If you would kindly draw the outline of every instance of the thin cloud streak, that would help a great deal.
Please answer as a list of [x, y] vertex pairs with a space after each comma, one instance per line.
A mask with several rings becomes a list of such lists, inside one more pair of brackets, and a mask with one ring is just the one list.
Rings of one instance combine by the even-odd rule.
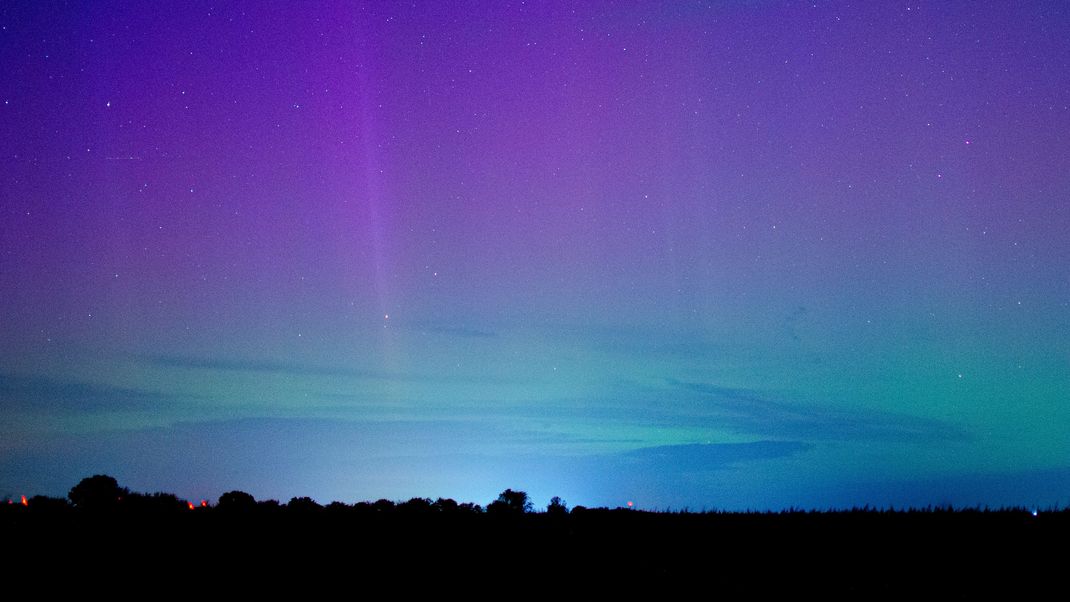
[[848, 410], [827, 408], [805, 403], [790, 403], [769, 399], [750, 389], [725, 387], [712, 384], [670, 381], [679, 390], [695, 395], [710, 413], [710, 420], [740, 432], [810, 440], [885, 440], [924, 441], [965, 441], [971, 439], [970, 433], [964, 428], [933, 419], [877, 410], [861, 409]]
[[209, 357], [198, 357], [178, 355], [164, 355], [150, 354], [139, 357], [152, 365], [160, 367], [217, 371], [224, 372], [248, 372], [305, 377], [329, 377], [411, 383], [484, 383], [497, 384], [519, 382], [515, 380], [490, 377], [446, 376], [412, 373], [400, 373], [336, 366], [313, 365], [289, 362]]
[[88, 412], [123, 411], [154, 411], [198, 399], [194, 396], [169, 394], [148, 390], [40, 376], [27, 376], [0, 374], [0, 400], [5, 410], [32, 411], [65, 411]]

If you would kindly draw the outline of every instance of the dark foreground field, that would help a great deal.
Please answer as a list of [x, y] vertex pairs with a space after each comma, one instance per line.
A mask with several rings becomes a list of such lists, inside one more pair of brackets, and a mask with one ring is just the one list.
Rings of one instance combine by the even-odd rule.
[[587, 591], [679, 591], [697, 585], [705, 598], [807, 593], [836, 597], [871, 596], [969, 598], [985, 595], [1036, 596], [1049, 587], [1064, 593], [1066, 585], [1070, 512], [982, 511], [847, 512], [755, 514], [656, 513], [627, 510], [585, 509], [554, 513], [499, 513], [421, 508], [301, 507], [289, 506], [129, 512], [80, 512], [77, 508], [46, 509], [10, 504], [0, 509], [0, 533], [7, 556], [8, 581], [41, 580], [35, 574], [44, 567], [53, 577], [36, 584], [44, 588], [59, 582], [122, 586], [136, 583], [165, 590], [259, 592], [297, 585], [308, 593], [343, 586], [356, 593], [384, 585], [393, 592], [420, 591], [498, 592], [511, 596], [578, 586]]

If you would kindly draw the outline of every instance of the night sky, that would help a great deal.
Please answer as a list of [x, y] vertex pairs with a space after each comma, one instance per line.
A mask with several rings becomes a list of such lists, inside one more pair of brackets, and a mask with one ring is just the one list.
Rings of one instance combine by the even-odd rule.
[[211, 499], [233, 488], [276, 500], [308, 495], [322, 502], [445, 496], [485, 504], [506, 487], [528, 491], [538, 507], [557, 494], [570, 504], [705, 509], [928, 505], [1070, 505], [1070, 6], [1064, 2], [481, 2], [4, 3], [0, 14], [0, 495], [62, 494], [85, 475], [108, 473], [132, 489]]

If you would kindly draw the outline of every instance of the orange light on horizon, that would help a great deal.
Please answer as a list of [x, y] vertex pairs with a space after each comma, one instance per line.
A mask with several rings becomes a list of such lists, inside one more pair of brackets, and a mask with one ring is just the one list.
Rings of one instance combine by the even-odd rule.
[[195, 508], [194, 504], [191, 502], [187, 502], [188, 506], [188, 507], [190, 510], [194, 510]]
[[26, 506], [28, 506], [28, 501], [26, 496], [22, 494], [21, 499], [21, 505]]
[[200, 506], [203, 508], [207, 508], [208, 506], [208, 505], [207, 501], [202, 499], [200, 503]]

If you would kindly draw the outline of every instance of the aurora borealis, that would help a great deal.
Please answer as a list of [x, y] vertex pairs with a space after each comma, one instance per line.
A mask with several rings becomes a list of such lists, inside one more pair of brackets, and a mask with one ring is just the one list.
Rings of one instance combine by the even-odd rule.
[[1057, 2], [752, 2], [473, 2], [5, 3], [0, 10], [0, 495], [62, 494], [83, 476], [107, 472], [134, 489], [211, 499], [232, 488], [279, 499], [307, 494], [321, 501], [445, 496], [484, 504], [506, 487], [528, 491], [538, 506], [557, 494], [573, 504], [745, 509], [871, 505], [1070, 505], [1070, 20], [1070, 5]]

